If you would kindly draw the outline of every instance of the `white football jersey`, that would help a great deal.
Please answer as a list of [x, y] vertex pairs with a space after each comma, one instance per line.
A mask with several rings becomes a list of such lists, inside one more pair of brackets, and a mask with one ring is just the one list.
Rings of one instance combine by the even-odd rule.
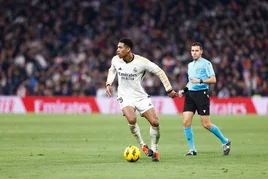
[[172, 90], [172, 88], [168, 79], [166, 75], [163, 70], [156, 65], [156, 64], [141, 56], [134, 54], [134, 58], [132, 62], [127, 63], [117, 55], [113, 57], [110, 69], [109, 70], [106, 84], [110, 84], [111, 85], [115, 78], [115, 77], [117, 73], [118, 79], [118, 97], [127, 98], [136, 98], [134, 99], [148, 97], [148, 95], [145, 91], [141, 84], [142, 81], [145, 75], [146, 71], [150, 72], [158, 76], [163, 84], [165, 88], [166, 92]]

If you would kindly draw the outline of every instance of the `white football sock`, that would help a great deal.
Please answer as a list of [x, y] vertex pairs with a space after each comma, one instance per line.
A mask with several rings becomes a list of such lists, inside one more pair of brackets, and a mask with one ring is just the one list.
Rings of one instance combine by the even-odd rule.
[[160, 129], [158, 125], [158, 127], [154, 127], [150, 126], [150, 130], [151, 142], [151, 148], [154, 152], [157, 151], [158, 143], [160, 136]]
[[139, 127], [137, 123], [134, 125], [128, 124], [130, 130], [133, 135], [136, 139], [141, 148], [144, 146], [142, 145], [146, 145], [145, 144], [141, 136], [140, 128]]

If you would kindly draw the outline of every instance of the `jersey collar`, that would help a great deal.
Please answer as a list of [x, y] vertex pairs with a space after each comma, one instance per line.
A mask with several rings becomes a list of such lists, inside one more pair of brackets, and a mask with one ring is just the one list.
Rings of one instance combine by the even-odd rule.
[[126, 63], [131, 63], [134, 59], [134, 54], [132, 52], [132, 57], [131, 61], [128, 62], [126, 61], [122, 58], [122, 60]]
[[202, 57], [200, 56], [198, 59], [194, 60], [194, 62], [201, 61]]

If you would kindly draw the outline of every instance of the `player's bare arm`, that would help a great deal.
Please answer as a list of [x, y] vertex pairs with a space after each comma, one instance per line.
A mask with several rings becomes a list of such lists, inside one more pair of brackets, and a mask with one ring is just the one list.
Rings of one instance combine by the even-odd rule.
[[173, 98], [178, 96], [177, 91], [176, 93], [173, 89], [172, 91], [168, 93], [168, 96], [172, 98]]
[[112, 95], [112, 87], [109, 83], [107, 86], [106, 84], [106, 93], [108, 97], [111, 97]]

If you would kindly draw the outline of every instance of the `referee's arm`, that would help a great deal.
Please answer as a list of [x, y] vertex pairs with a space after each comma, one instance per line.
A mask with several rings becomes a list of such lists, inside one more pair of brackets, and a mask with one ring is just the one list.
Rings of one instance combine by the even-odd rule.
[[184, 94], [185, 93], [188, 91], [188, 82], [183, 90], [179, 90], [178, 93], [179, 97], [182, 97]]
[[203, 83], [210, 84], [215, 84], [216, 82], [216, 78], [213, 74], [213, 76], [210, 76], [209, 78], [202, 80], [203, 79], [192, 78], [190, 79], [192, 83], [201, 83], [199, 84]]

